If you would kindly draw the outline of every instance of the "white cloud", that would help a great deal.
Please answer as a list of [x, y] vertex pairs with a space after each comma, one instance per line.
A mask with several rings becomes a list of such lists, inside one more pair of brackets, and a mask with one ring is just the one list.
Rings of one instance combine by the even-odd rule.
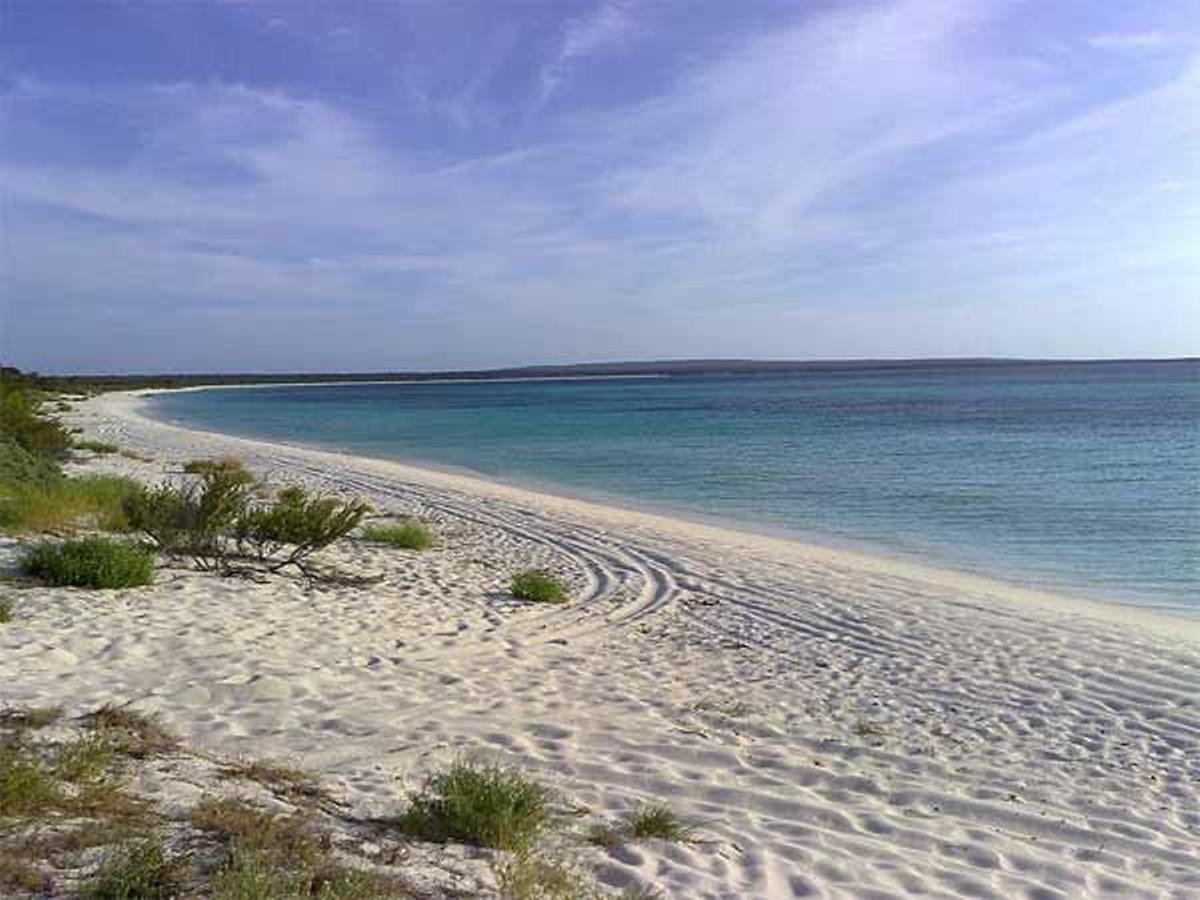
[[1095, 49], [1115, 51], [1143, 51], [1163, 48], [1175, 42], [1178, 38], [1165, 31], [1143, 31], [1141, 32], [1115, 32], [1095, 34], [1087, 38], [1086, 42]]
[[567, 80], [573, 67], [589, 57], [597, 55], [625, 42], [636, 32], [636, 21], [627, 3], [620, 0], [603, 0], [591, 13], [567, 21], [563, 26], [561, 40], [554, 56], [543, 68], [541, 75], [542, 101], [548, 100]]
[[[195, 339], [224, 340], [241, 322], [262, 324], [269, 309], [280, 338], [301, 338], [314, 354], [296, 365], [388, 368], [414, 357], [452, 366], [529, 360], [535, 336], [567, 358], [623, 355], [878, 354], [905, 329], [930, 335], [949, 306], [966, 329], [972, 307], [1034, 317], [1048, 293], [1089, 292], [1112, 313], [1117, 289], [1156, 305], [1161, 321], [1141, 326], [1161, 344], [1191, 321], [1180, 284], [1200, 280], [1200, 223], [1185, 211], [1200, 208], [1200, 123], [1179, 111], [1198, 107], [1196, 67], [1104, 102], [984, 41], [998, 12], [991, 5], [910, 1], [814, 16], [791, 28], [742, 42], [689, 74], [662, 96], [614, 111], [564, 115], [551, 139], [519, 145], [501, 155], [432, 161], [409, 155], [368, 117], [329, 101], [227, 84], [181, 84], [129, 90], [17, 84], [0, 114], [11, 119], [69, 103], [109, 111], [116, 129], [135, 119], [145, 124], [130, 158], [112, 166], [29, 158], [0, 162], [0, 186], [10, 211], [4, 294], [39, 298], [39, 309], [9, 319], [7, 355], [43, 321], [78, 322], [80, 343], [88, 342], [90, 308], [128, 316], [129, 328], [152, 328], [155, 317], [204, 315]], [[630, 26], [609, 24], [574, 30], [568, 63], [627, 39]], [[1013, 348], [1000, 324], [989, 351], [979, 335], [958, 335], [973, 352], [1036, 352], [1036, 347]], [[441, 333], [449, 358], [429, 360], [431, 330]]]

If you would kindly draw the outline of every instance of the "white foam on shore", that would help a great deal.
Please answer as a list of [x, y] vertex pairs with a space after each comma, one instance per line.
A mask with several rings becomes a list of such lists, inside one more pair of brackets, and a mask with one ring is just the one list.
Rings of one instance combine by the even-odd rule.
[[[608, 850], [583, 845], [576, 851], [612, 886], [635, 882], [659, 886], [671, 897], [861, 896], [868, 893], [994, 896], [1183, 896], [1200, 893], [1200, 704], [1200, 638], [1195, 621], [1020, 590], [991, 580], [596, 504], [391, 462], [193, 431], [144, 418], [133, 395], [106, 395], [83, 403], [73, 418], [91, 435], [155, 457], [155, 464], [105, 456], [88, 467], [158, 479], [196, 456], [235, 455], [270, 480], [365, 496], [383, 513], [421, 515], [442, 534], [437, 550], [413, 556], [355, 541], [329, 552], [329, 564], [385, 576], [375, 587], [315, 590], [285, 578], [261, 585], [172, 568], [151, 588], [108, 593], [35, 588], [20, 591], [18, 620], [0, 630], [0, 683], [8, 702], [63, 703], [72, 708], [128, 699], [160, 712], [184, 737], [218, 752], [293, 759], [321, 770], [357, 811], [377, 813], [396, 809], [401, 786], [456, 752], [489, 753], [533, 772], [589, 811], [580, 823], [611, 819], [642, 801], [665, 801], [701, 826], [702, 843], [680, 846], [649, 842]], [[573, 603], [549, 610], [514, 604], [504, 594], [509, 575], [530, 565], [550, 568], [573, 583]]]

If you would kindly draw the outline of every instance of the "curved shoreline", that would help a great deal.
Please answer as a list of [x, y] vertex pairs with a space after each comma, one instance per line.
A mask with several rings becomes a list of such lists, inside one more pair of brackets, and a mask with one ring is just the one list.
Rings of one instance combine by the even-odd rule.
[[[1192, 787], [1200, 776], [1200, 644], [1185, 621], [1008, 588], [997, 582], [573, 499], [396, 463], [186, 429], [143, 417], [137, 396], [104, 394], [65, 411], [66, 422], [127, 451], [77, 459], [72, 471], [159, 481], [196, 457], [236, 456], [268, 486], [292, 484], [369, 501], [379, 519], [420, 518], [439, 538], [428, 551], [410, 554], [353, 535], [321, 552], [328, 571], [369, 576], [363, 584], [315, 583], [296, 577], [234, 578], [162, 558], [153, 585], [103, 592], [21, 583], [15, 617], [0, 629], [0, 679], [7, 704], [59, 706], [76, 717], [110, 702], [154, 714], [198, 752], [229, 758], [286, 761], [314, 772], [355, 819], [383, 821], [401, 809], [409, 788], [463, 755], [519, 767], [572, 809], [560, 838], [572, 857], [613, 894], [639, 884], [682, 897], [982, 896], [1189, 896], [1200, 889], [1200, 844]], [[664, 803], [702, 833], [695, 844], [633, 841], [609, 848], [588, 843], [589, 827], [611, 825], [646, 803]], [[570, 586], [565, 604], [526, 604], [510, 596], [511, 577], [532, 568], [550, 570]], [[461, 871], [460, 848], [406, 844], [441, 872]], [[14, 560], [30, 541], [0, 540], [0, 565]]]
[[[740, 522], [719, 524], [704, 517], [690, 518], [675, 511], [661, 511], [624, 504], [607, 498], [600, 500], [533, 486], [509, 483], [472, 472], [345, 452], [306, 444], [246, 437], [224, 432], [193, 428], [156, 418], [141, 408], [146, 397], [173, 392], [222, 389], [227, 386], [215, 385], [175, 389], [159, 388], [103, 394], [100, 398], [119, 401], [113, 412], [152, 426], [171, 429], [179, 433], [236, 441], [251, 446], [282, 449], [322, 457], [336, 465], [361, 465], [377, 470], [380, 465], [394, 467], [394, 472], [410, 481], [428, 483], [469, 494], [495, 497], [512, 502], [530, 501], [555, 507], [564, 514], [597, 517], [619, 524], [622, 519], [685, 539], [705, 539], [745, 549], [778, 553], [808, 561], [832, 563], [858, 569], [866, 573], [905, 577], [943, 587], [985, 594], [1022, 607], [1054, 612], [1070, 612], [1114, 623], [1140, 625], [1153, 632], [1200, 642], [1200, 615], [1192, 616], [1187, 611], [1101, 600], [1023, 586], [997, 577], [980, 575], [876, 552], [813, 543], [767, 527], [761, 530]], [[274, 387], [278, 384], [238, 385], [242, 388]]]

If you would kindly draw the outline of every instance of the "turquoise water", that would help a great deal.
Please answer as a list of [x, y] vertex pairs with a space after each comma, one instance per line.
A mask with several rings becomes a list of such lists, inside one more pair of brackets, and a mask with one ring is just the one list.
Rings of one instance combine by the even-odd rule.
[[722, 519], [795, 533], [807, 539], [855, 545], [1086, 597], [1200, 611], [1200, 362], [1103, 364], [947, 365], [890, 370], [848, 369], [787, 375], [468, 383], [362, 384], [222, 389], [159, 395], [152, 401], [154, 415], [192, 427], [328, 447], [367, 455], [466, 468], [483, 475]]

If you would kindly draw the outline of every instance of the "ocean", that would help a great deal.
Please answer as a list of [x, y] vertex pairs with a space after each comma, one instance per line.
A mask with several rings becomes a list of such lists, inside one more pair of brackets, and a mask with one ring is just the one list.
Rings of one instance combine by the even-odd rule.
[[880, 553], [1088, 598], [1200, 613], [1200, 362], [933, 364], [890, 368], [846, 366], [781, 374], [444, 383], [276, 386], [167, 393], [152, 397], [151, 415], [191, 427], [465, 470], [512, 483], [754, 529], [783, 532], [807, 541]]

